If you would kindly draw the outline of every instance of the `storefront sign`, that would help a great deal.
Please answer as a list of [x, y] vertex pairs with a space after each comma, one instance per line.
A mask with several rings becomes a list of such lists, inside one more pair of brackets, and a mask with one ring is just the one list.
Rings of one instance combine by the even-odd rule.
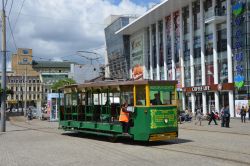
[[206, 91], [209, 91], [210, 90], [210, 86], [200, 86], [198, 87], [192, 87], [192, 92]]
[[187, 93], [196, 92], [200, 92], [215, 91], [227, 91], [234, 90], [234, 83], [224, 83], [222, 84], [213, 84], [204, 86], [188, 87], [183, 88], [183, 91]]

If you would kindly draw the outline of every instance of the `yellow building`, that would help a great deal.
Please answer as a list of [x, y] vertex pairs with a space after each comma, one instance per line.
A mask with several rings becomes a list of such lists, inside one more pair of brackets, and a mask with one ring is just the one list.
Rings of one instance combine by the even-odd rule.
[[30, 76], [39, 76], [39, 73], [33, 69], [32, 64], [33, 59], [32, 58], [32, 49], [20, 48], [19, 48], [16, 54], [13, 54], [12, 57], [11, 63], [12, 67], [12, 71], [13, 71], [15, 76], [24, 76], [25, 74], [26, 71], [27, 73], [27, 75]]

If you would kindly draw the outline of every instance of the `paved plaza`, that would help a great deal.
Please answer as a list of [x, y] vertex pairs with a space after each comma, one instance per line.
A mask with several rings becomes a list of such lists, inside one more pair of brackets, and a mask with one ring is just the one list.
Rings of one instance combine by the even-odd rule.
[[185, 166], [192, 165], [221, 165], [225, 166], [246, 165], [250, 165], [250, 128], [250, 122], [242, 124], [239, 119], [231, 119], [230, 128], [221, 128], [220, 125], [207, 125], [207, 121], [203, 121], [202, 126], [194, 125], [194, 122], [181, 124], [179, 126], [179, 137], [178, 141], [165, 141], [148, 143], [134, 142], [128, 139], [120, 139], [115, 143], [110, 142], [107, 137], [103, 137], [91, 135], [82, 134], [66, 133], [61, 130], [57, 130], [58, 126], [57, 122], [51, 122], [36, 120], [28, 122], [24, 118], [16, 117], [7, 122], [7, 133], [0, 133], [0, 166], [42, 166], [46, 165], [57, 166], [100, 165], [104, 166], [117, 165], [165, 165], [181, 165]]

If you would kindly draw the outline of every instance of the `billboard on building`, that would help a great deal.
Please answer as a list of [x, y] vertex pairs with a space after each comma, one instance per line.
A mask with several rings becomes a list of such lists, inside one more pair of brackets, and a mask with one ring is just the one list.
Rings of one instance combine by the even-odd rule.
[[248, 106], [249, 102], [248, 100], [235, 100], [235, 116], [237, 117], [241, 117], [240, 110], [241, 112], [242, 107], [245, 107], [243, 108], [248, 110], [249, 104]]
[[131, 39], [131, 62], [132, 74], [132, 78], [136, 80], [144, 78], [143, 77], [143, 68], [144, 64], [143, 55], [143, 35], [139, 35], [134, 38]]

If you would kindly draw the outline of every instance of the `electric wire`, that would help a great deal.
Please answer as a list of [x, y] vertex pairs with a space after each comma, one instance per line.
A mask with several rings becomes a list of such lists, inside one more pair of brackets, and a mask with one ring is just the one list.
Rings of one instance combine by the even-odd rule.
[[9, 18], [12, 10], [13, 4], [13, 0], [12, 0], [9, 12], [7, 17]]
[[13, 27], [13, 30], [15, 30], [16, 25], [18, 21], [20, 15], [24, 4], [26, 0], [23, 0], [21, 7], [18, 13], [17, 17], [15, 21], [15, 23]]
[[6, 0], [4, 7], [5, 9], [8, 3], [8, 0]]
[[7, 19], [10, 30], [13, 41], [16, 51], [17, 50], [17, 46], [13, 32], [9, 19], [9, 17], [7, 17]]

